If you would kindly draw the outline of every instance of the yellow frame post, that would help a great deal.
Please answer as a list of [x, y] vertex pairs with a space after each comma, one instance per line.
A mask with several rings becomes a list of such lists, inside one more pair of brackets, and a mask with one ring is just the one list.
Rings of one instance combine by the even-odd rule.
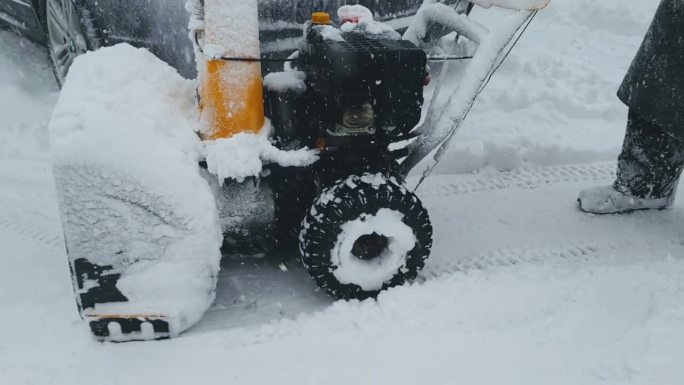
[[205, 25], [204, 46], [205, 57], [197, 59], [199, 64], [201, 133], [203, 139], [208, 140], [227, 138], [239, 133], [258, 133], [264, 124], [263, 88], [262, 84], [261, 65], [257, 62], [220, 60], [218, 56], [249, 59], [260, 58], [257, 0], [204, 0]]

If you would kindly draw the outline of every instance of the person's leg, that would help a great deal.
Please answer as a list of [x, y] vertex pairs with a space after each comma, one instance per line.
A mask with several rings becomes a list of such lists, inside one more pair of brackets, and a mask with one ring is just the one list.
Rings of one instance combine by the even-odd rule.
[[662, 209], [670, 207], [673, 203], [677, 185], [684, 166], [684, 141], [662, 130], [651, 122], [640, 117], [631, 110], [622, 152], [619, 157], [618, 164], [617, 178], [613, 186], [598, 187], [586, 190], [581, 193], [579, 199], [580, 208], [584, 211], [599, 214], [610, 214], [649, 209]]
[[662, 130], [657, 126], [634, 113], [630, 112], [627, 130], [622, 152], [619, 156], [617, 178], [614, 187], [619, 191], [632, 196], [645, 199], [654, 199], [669, 198], [673, 196], [684, 165], [684, 141]]

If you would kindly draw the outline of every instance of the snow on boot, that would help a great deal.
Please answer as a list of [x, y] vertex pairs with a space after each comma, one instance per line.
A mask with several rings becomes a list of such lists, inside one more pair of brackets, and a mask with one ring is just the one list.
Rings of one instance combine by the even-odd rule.
[[672, 197], [649, 199], [636, 197], [619, 191], [612, 186], [601, 186], [588, 189], [581, 192], [578, 199], [580, 209], [585, 212], [595, 214], [619, 214], [642, 210], [657, 209], [665, 209], [671, 207], [673, 201]]

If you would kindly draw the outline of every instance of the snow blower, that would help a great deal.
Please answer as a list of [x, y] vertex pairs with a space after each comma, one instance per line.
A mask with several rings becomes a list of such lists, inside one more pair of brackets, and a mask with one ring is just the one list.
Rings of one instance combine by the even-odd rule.
[[[95, 337], [104, 341], [150, 340], [173, 337], [197, 323], [213, 301], [221, 255], [247, 247], [282, 252], [297, 251], [314, 282], [338, 299], [366, 299], [416, 278], [428, 258], [432, 244], [432, 228], [427, 210], [405, 180], [411, 171], [431, 154], [435, 155], [423, 173], [423, 180], [431, 173], [478, 96], [536, 14], [549, 0], [521, 0], [425, 1], [403, 35], [374, 19], [371, 11], [358, 5], [339, 8], [337, 25], [328, 13], [315, 13], [305, 26], [299, 49], [283, 61], [285, 70], [262, 75], [256, 0], [199, 0], [189, 3], [191, 33], [198, 62], [198, 82], [186, 80], [147, 51], [122, 44], [79, 57], [68, 76], [50, 124], [54, 170], [69, 261], [79, 310]], [[474, 4], [512, 9], [492, 31], [469, 17]], [[444, 76], [460, 78], [451, 91], [443, 87]], [[432, 74], [441, 77], [428, 88]]]

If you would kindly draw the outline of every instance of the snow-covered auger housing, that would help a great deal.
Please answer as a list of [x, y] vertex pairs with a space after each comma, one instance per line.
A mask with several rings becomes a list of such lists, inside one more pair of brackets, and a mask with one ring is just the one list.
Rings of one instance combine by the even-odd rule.
[[[196, 43], [198, 82], [187, 81], [146, 51], [123, 45], [88, 54], [74, 62], [50, 124], [55, 176], [69, 260], [79, 309], [97, 339], [113, 341], [145, 340], [173, 337], [198, 322], [213, 300], [221, 255], [246, 248], [298, 252], [315, 283], [340, 299], [365, 299], [415, 278], [428, 258], [432, 244], [432, 229], [427, 211], [405, 181], [409, 171], [436, 149], [441, 154], [483, 87], [504, 58], [516, 35], [546, 0], [425, 1], [404, 36], [376, 20], [366, 8], [348, 5], [339, 10], [337, 26], [328, 14], [316, 13], [306, 25], [298, 51], [285, 60], [284, 71], [262, 74], [256, 0], [199, 0], [189, 3], [191, 37]], [[439, 57], [428, 57], [441, 39], [457, 43], [462, 36], [478, 46], [454, 94], [445, 99], [438, 84], [424, 120], [424, 88], [430, 82], [429, 60], [464, 59], [444, 49]], [[468, 17], [474, 3], [487, 7], [494, 5], [517, 9], [493, 32]], [[438, 38], [428, 38], [438, 24]]]

